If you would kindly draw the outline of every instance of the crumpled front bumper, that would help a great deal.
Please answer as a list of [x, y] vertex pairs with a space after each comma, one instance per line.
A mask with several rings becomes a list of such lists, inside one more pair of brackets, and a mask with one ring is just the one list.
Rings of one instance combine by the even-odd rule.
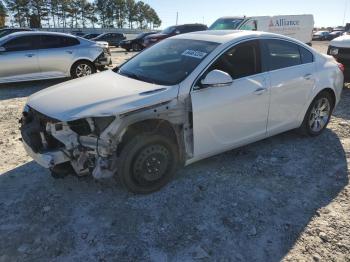
[[50, 168], [55, 167], [53, 166], [66, 162], [71, 160], [61, 151], [51, 151], [43, 153], [35, 153], [25, 141], [23, 139], [23, 144], [26, 151], [28, 155], [40, 165], [45, 168]]
[[95, 61], [95, 65], [98, 66], [107, 66], [112, 65], [112, 59], [111, 54], [109, 50], [109, 48], [105, 48], [104, 52], [102, 53], [101, 54]]

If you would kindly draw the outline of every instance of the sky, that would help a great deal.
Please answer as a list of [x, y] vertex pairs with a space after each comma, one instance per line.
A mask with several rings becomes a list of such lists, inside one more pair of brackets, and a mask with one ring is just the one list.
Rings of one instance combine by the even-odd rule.
[[333, 27], [343, 25], [344, 17], [345, 12], [345, 23], [350, 22], [350, 0], [262, 0], [177, 0], [173, 1], [165, 0], [142, 0], [156, 10], [162, 22], [161, 28], [176, 24], [176, 13], [178, 12], [179, 16], [178, 20], [179, 24], [192, 23], [204, 23], [209, 26], [218, 18], [224, 16], [252, 16], [275, 15], [314, 14], [315, 27], [331, 26]]

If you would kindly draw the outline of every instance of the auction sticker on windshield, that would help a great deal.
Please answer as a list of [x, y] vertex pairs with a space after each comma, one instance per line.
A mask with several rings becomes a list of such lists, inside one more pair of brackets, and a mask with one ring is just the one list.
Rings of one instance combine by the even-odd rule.
[[207, 53], [199, 51], [191, 50], [185, 50], [182, 54], [183, 56], [187, 56], [199, 59], [203, 59], [207, 54]]

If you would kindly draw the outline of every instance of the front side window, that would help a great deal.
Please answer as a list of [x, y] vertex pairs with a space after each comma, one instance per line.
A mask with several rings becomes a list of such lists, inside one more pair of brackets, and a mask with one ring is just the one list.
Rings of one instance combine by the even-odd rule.
[[203, 60], [208, 55], [220, 44], [218, 43], [196, 40], [180, 39], [167, 39], [145, 50], [124, 64], [117, 72], [122, 75], [143, 81], [163, 85], [173, 85], [178, 84], [184, 80]]
[[239, 25], [243, 22], [244, 19], [232, 18], [221, 18], [216, 21], [210, 26], [209, 30], [233, 30], [237, 29]]
[[7, 51], [11, 52], [12, 51], [19, 51], [34, 50], [38, 49], [39, 44], [40, 36], [30, 35], [32, 36], [23, 36], [12, 39], [5, 43], [3, 46], [6, 50]]
[[282, 40], [264, 40], [265, 47], [264, 56], [264, 60], [266, 64], [265, 66], [266, 70], [275, 70], [294, 66], [299, 65], [302, 63], [298, 45], [293, 43]]
[[259, 41], [250, 41], [238, 45], [221, 55], [219, 59], [214, 62], [210, 67], [208, 71], [209, 72], [213, 70], [220, 70], [230, 74], [233, 79], [237, 79], [261, 73], [260, 54]]

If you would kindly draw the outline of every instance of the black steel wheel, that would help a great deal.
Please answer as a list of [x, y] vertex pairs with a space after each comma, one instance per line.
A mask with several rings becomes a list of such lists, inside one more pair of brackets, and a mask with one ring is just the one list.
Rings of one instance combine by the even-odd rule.
[[118, 177], [121, 183], [131, 192], [143, 194], [151, 193], [157, 191], [168, 183], [176, 172], [178, 161], [178, 152], [176, 144], [169, 139], [161, 135], [139, 135], [127, 143], [120, 154], [118, 161]]

